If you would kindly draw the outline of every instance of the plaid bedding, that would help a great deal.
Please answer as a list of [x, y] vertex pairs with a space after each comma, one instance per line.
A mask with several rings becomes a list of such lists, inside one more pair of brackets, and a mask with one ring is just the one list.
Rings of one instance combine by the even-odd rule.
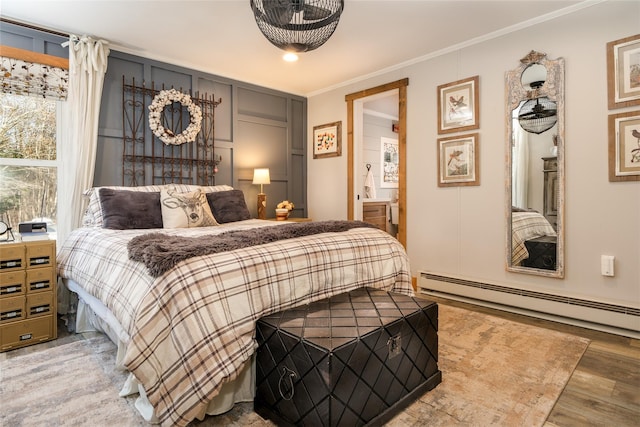
[[538, 237], [547, 236], [556, 236], [556, 232], [544, 216], [536, 212], [512, 212], [512, 266], [519, 266], [522, 261], [530, 256], [525, 245], [525, 241]]
[[[255, 349], [254, 332], [256, 320], [264, 315], [361, 287], [370, 286], [412, 295], [408, 256], [397, 240], [377, 229], [357, 228], [344, 232], [326, 233], [275, 242], [186, 260], [156, 279], [148, 275], [143, 264], [128, 260], [127, 243], [133, 237], [153, 230], [110, 230], [95, 228], [75, 230], [61, 248], [58, 257], [58, 275], [75, 281], [109, 308], [129, 335], [124, 364], [142, 384], [161, 424], [184, 426], [196, 417], [217, 393], [223, 383], [233, 380], [242, 364], [251, 357]], [[221, 226], [161, 231], [171, 235], [195, 236], [276, 224], [272, 222], [250, 220]]]

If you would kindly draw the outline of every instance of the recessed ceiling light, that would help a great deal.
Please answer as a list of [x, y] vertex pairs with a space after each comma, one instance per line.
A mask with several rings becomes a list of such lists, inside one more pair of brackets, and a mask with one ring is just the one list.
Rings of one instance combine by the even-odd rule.
[[294, 62], [298, 60], [298, 55], [292, 52], [287, 52], [283, 57], [284, 60], [288, 62]]

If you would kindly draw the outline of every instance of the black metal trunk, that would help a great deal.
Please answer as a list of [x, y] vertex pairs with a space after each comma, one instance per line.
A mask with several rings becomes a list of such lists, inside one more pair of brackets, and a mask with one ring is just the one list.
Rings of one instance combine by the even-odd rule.
[[434, 302], [368, 288], [362, 288], [307, 305], [283, 311], [260, 319], [257, 324], [256, 337], [258, 342], [255, 410], [263, 417], [272, 419], [280, 425], [315, 426], [348, 426], [381, 425], [416, 398], [441, 382], [441, 373], [438, 369], [438, 305]]

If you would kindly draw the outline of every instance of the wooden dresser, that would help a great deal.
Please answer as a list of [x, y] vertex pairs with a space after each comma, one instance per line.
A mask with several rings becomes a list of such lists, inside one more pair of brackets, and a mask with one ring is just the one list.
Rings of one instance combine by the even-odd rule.
[[375, 225], [383, 231], [388, 232], [387, 225], [388, 227], [388, 220], [387, 213], [388, 203], [384, 202], [363, 202], [363, 221]]
[[56, 280], [56, 251], [55, 240], [45, 240], [41, 241], [0, 243], [0, 351], [6, 351], [58, 338], [56, 321], [57, 303]]
[[558, 180], [558, 164], [557, 157], [544, 157], [543, 159], [544, 187], [543, 193], [544, 197], [543, 208], [545, 217], [553, 227], [557, 231], [558, 192], [559, 185]]

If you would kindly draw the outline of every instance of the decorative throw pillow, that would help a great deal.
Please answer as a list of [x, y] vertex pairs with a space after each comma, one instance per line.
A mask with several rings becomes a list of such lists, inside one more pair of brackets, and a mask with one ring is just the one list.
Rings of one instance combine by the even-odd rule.
[[122, 229], [140, 229], [163, 228], [163, 223], [159, 192], [144, 192], [120, 190], [116, 190], [105, 188], [100, 188], [99, 193], [100, 204], [102, 208], [103, 228], [124, 230]]
[[211, 193], [207, 193], [206, 196], [213, 215], [220, 224], [250, 219], [251, 216], [246, 204], [243, 192], [240, 190], [231, 190], [229, 191], [224, 191]]
[[167, 185], [154, 185], [129, 187], [121, 186], [111, 186], [93, 187], [84, 191], [83, 195], [89, 199], [89, 201], [83, 217], [83, 226], [92, 227], [103, 227], [103, 222], [102, 209], [99, 196], [99, 190], [103, 188], [107, 188], [115, 190], [120, 190], [142, 192], [159, 192], [164, 188], [173, 188], [179, 192], [190, 192], [199, 189], [206, 193], [231, 190], [234, 188], [227, 185], [205, 186], [201, 186], [186, 184], [171, 184]]
[[163, 224], [164, 228], [188, 228], [219, 225], [213, 215], [207, 201], [206, 194], [199, 189], [195, 191], [187, 193], [180, 193], [174, 188], [170, 187], [161, 191], [160, 195]]

